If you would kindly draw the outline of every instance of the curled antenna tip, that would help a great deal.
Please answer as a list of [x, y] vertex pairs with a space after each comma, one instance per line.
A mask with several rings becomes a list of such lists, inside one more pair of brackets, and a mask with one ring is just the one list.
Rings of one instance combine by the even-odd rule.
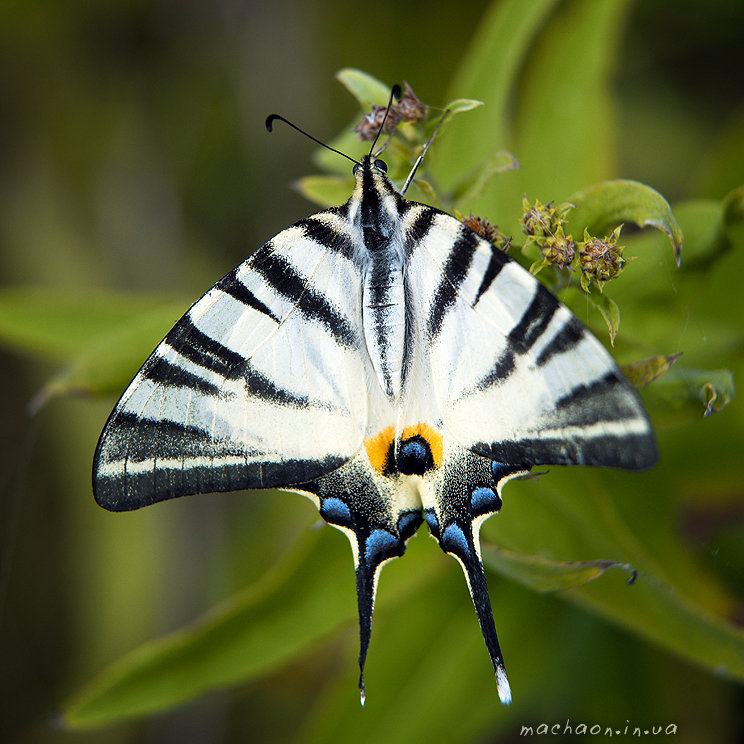
[[402, 96], [402, 90], [400, 85], [396, 84], [394, 84], [392, 88], [392, 95], [395, 99], [399, 100]]
[[266, 118], [265, 123], [266, 128], [268, 132], [273, 132], [273, 122], [277, 119], [283, 120], [283, 118], [276, 114], [271, 114]]

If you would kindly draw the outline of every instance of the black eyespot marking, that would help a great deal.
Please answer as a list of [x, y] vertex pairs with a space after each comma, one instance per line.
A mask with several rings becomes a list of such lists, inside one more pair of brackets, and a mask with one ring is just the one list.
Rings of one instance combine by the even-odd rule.
[[404, 475], [422, 475], [426, 472], [433, 469], [435, 466], [431, 449], [429, 442], [423, 436], [417, 435], [405, 440], [401, 443], [398, 455], [398, 471]]

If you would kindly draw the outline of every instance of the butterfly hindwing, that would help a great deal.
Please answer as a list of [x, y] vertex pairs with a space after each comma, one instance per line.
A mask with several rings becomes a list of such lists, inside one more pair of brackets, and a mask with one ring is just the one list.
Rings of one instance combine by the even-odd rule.
[[344, 464], [361, 446], [367, 414], [363, 363], [359, 354], [360, 328], [359, 273], [348, 257], [350, 242], [346, 225], [335, 210], [327, 210], [283, 231], [210, 289], [175, 326], [149, 358], [117, 404], [100, 439], [94, 462], [94, 491], [99, 504], [113, 510], [125, 510], [184, 494], [304, 483]]
[[431, 366], [433, 392], [439, 403], [443, 430], [462, 446], [501, 463], [523, 464], [590, 465], [637, 469], [650, 466], [657, 459], [654, 441], [641, 402], [607, 351], [576, 317], [521, 266], [450, 216], [418, 204], [418, 210], [433, 210], [425, 238], [419, 240], [411, 257], [409, 273], [418, 300]]

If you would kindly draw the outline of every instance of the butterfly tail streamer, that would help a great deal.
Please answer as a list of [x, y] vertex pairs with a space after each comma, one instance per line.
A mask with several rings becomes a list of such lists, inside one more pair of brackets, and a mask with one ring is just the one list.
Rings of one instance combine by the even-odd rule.
[[479, 534], [480, 526], [485, 519], [499, 511], [502, 505], [501, 489], [508, 480], [525, 475], [529, 470], [528, 466], [501, 464], [458, 447], [452, 447], [446, 454], [442, 469], [442, 481], [433, 481], [434, 505], [425, 511], [425, 517], [430, 531], [444, 552], [456, 558], [463, 569], [480, 627], [495, 673], [499, 698], [503, 704], [511, 703], [511, 692], [497, 635], [484, 571], [481, 559]]
[[451, 537], [442, 543], [443, 549], [458, 560], [463, 569], [481, 630], [495, 673], [499, 698], [504, 705], [511, 704], [511, 691], [496, 631], [484, 570], [480, 559], [477, 538], [470, 529], [468, 534], [454, 523], [445, 530], [445, 534], [449, 532]]
[[413, 535], [422, 521], [420, 515], [405, 510], [399, 513], [392, 511], [391, 500], [381, 493], [384, 483], [380, 483], [363, 456], [358, 456], [338, 470], [311, 483], [303, 485], [299, 490], [313, 498], [326, 522], [343, 532], [350, 541], [355, 564], [360, 640], [359, 664], [360, 670], [359, 687], [361, 705], [365, 704], [364, 668], [371, 637], [372, 619], [379, 573], [385, 563], [404, 554], [407, 539]]

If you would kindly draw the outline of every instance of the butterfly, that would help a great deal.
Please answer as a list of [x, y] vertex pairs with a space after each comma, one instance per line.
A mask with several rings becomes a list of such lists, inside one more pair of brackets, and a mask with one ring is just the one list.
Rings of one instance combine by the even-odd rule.
[[325, 520], [348, 536], [354, 558], [360, 629], [360, 694], [364, 705], [364, 675], [377, 582], [383, 564], [404, 554], [407, 543], [424, 521], [443, 551], [455, 557], [462, 566], [493, 668], [501, 702], [510, 703], [511, 693], [496, 632], [480, 552], [479, 531], [484, 520], [501, 509], [503, 484], [539, 465], [583, 465], [638, 469], [656, 462], [655, 440], [640, 400], [607, 351], [582, 323], [525, 269], [457, 219], [433, 207], [404, 199], [386, 176], [386, 164], [371, 152], [354, 164], [355, 187], [347, 202], [296, 222], [263, 245], [196, 301], [150, 356], [117, 403], [102, 432], [94, 457], [93, 483], [96, 502], [111, 511], [130, 510], [183, 495], [243, 489], [282, 488], [309, 496]]

